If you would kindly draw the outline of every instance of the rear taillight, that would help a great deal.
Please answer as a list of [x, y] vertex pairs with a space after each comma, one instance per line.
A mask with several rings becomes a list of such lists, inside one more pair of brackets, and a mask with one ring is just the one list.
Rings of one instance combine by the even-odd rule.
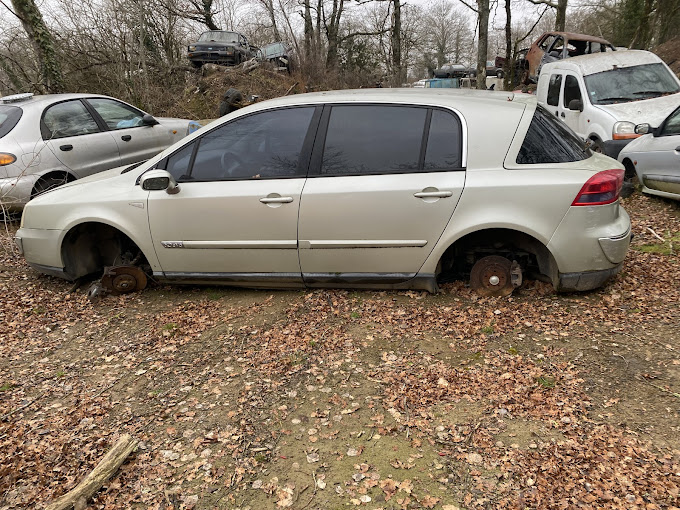
[[593, 176], [585, 183], [573, 202], [571, 206], [582, 206], [603, 205], [615, 202], [619, 198], [624, 176], [624, 170], [620, 169], [613, 169], [600, 172]]

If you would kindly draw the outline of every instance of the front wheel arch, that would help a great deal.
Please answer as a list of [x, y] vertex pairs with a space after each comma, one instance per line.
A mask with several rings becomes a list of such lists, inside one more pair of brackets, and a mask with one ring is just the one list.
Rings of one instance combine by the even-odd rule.
[[117, 228], [108, 224], [91, 221], [79, 224], [71, 228], [63, 238], [61, 246], [61, 255], [65, 273], [73, 280], [87, 275], [101, 273], [105, 267], [130, 264], [139, 265], [148, 264], [148, 259], [139, 246], [127, 235]]

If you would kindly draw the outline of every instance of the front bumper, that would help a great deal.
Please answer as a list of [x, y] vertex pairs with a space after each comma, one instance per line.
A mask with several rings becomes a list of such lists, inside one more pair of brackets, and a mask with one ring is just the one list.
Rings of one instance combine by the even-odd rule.
[[20, 228], [15, 235], [15, 242], [28, 264], [39, 272], [68, 279], [68, 277], [64, 272], [60, 252], [62, 234], [62, 230], [33, 229], [27, 228]]
[[634, 139], [624, 139], [622, 140], [610, 140], [603, 142], [603, 150], [604, 154], [614, 159], [617, 159], [622, 149]]
[[234, 65], [236, 62], [237, 54], [236, 52], [220, 51], [212, 50], [214, 51], [193, 51], [187, 54], [190, 61], [206, 63], [215, 63], [230, 64]]

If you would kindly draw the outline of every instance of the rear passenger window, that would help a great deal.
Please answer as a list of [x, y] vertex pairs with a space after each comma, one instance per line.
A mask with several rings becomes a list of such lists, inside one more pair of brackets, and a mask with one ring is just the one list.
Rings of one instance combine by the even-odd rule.
[[89, 134], [99, 132], [99, 128], [92, 116], [80, 100], [72, 100], [53, 105], [46, 110], [44, 114], [43, 121], [44, 126], [43, 135], [44, 139], [52, 139]]
[[449, 113], [438, 110], [434, 110], [432, 114], [425, 157], [424, 168], [424, 172], [433, 171], [462, 169], [461, 132], [461, 126], [458, 118]]
[[570, 129], [563, 123], [556, 119], [542, 107], [538, 105], [516, 160], [517, 164], [542, 164], [571, 162], [584, 160], [591, 156], [590, 150], [585, 148], [585, 143]]
[[550, 76], [550, 77], [547, 95], [547, 104], [553, 106], [557, 106], [559, 102], [560, 91], [562, 80], [562, 74], [554, 74]]
[[419, 167], [427, 109], [406, 106], [358, 105], [356, 106], [334, 106], [331, 111], [325, 143], [321, 168], [321, 176], [417, 172]]

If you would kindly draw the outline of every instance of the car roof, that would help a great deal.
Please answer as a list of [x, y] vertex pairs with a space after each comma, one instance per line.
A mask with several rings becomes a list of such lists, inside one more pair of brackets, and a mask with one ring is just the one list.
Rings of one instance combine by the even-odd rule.
[[555, 62], [548, 63], [543, 66], [543, 70], [558, 69], [563, 69], [574, 70], [585, 76], [613, 69], [615, 67], [628, 67], [639, 65], [663, 62], [658, 56], [650, 52], [642, 50], [626, 50], [628, 51], [604, 52], [577, 56]]
[[497, 107], [525, 108], [527, 104], [536, 104], [536, 96], [514, 93], [467, 89], [424, 89], [402, 88], [375, 88], [371, 89], [339, 90], [301, 94], [273, 99], [255, 104], [253, 110], [275, 107], [308, 104], [351, 103], [401, 103], [428, 106], [447, 106], [460, 109], [466, 109], [472, 105]]
[[66, 93], [64, 94], [57, 94], [35, 95], [31, 97], [8, 103], [0, 103], [4, 105], [22, 107], [31, 106], [42, 106], [66, 100], [74, 99], [98, 97], [108, 97], [97, 94], [71, 93]]
[[546, 35], [553, 35], [562, 36], [567, 39], [572, 40], [588, 41], [597, 42], [604, 44], [611, 45], [611, 43], [605, 39], [598, 37], [585, 34], [576, 33], [568, 32], [556, 32], [546, 32], [536, 39], [539, 40]]

